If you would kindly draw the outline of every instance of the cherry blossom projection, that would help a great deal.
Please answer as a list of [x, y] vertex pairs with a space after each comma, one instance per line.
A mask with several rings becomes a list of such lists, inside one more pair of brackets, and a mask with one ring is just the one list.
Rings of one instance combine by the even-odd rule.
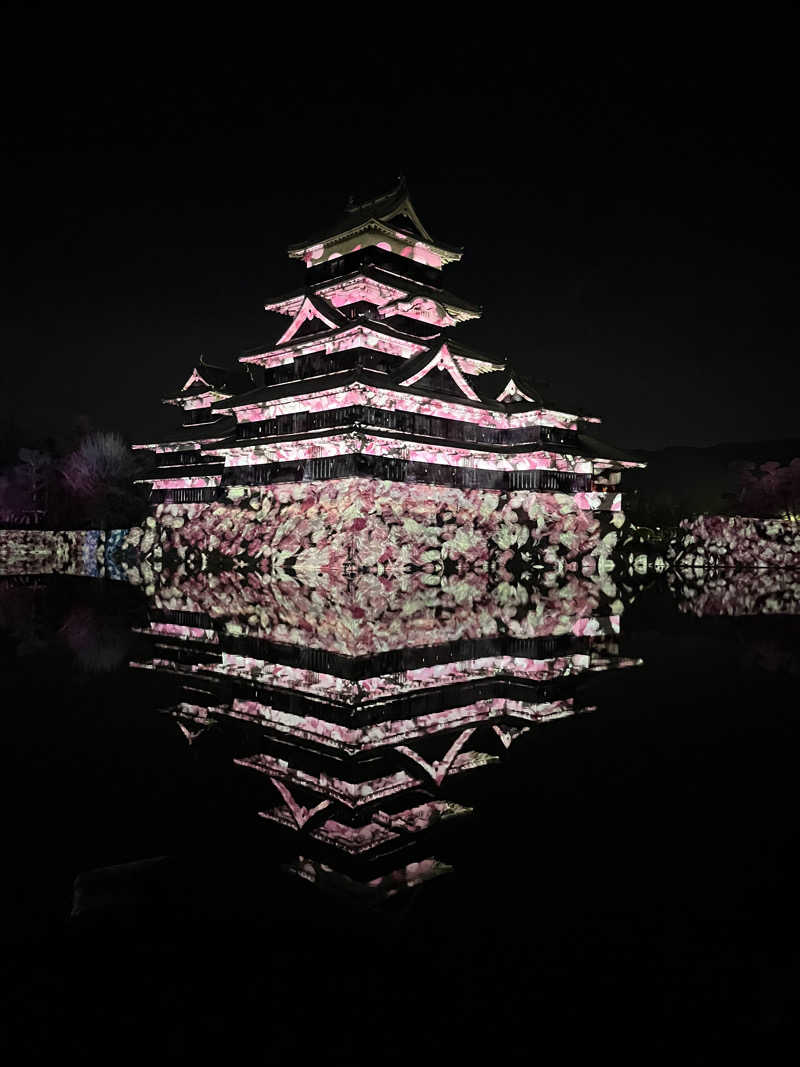
[[342, 316], [332, 308], [326, 307], [323, 302], [308, 295], [299, 307], [291, 324], [278, 340], [276, 344], [280, 345], [289, 343], [302, 326], [317, 319], [325, 327], [336, 329], [342, 325]]
[[324, 890], [337, 894], [344, 893], [369, 898], [388, 898], [403, 890], [407, 890], [452, 870], [451, 866], [434, 859], [429, 859], [418, 862], [413, 862], [389, 873], [362, 882], [334, 870], [325, 864], [300, 855], [287, 869], [298, 877], [315, 885]]
[[[170, 439], [138, 445], [156, 453], [154, 470], [140, 480], [151, 486], [152, 503], [225, 503], [254, 485], [267, 489], [289, 481], [322, 482], [360, 476], [403, 483], [410, 501], [416, 484], [428, 484], [434, 497], [440, 488], [459, 486], [484, 492], [526, 490], [537, 495], [557, 526], [568, 511], [623, 513], [619, 482], [622, 470], [641, 463], [604, 448], [582, 432], [595, 418], [543, 407], [535, 387], [505, 361], [463, 346], [450, 332], [481, 313], [480, 308], [440, 288], [438, 271], [461, 257], [461, 249], [434, 240], [416, 213], [403, 182], [393, 192], [345, 209], [343, 216], [327, 232], [290, 246], [289, 256], [307, 263], [306, 283], [293, 292], [268, 302], [265, 308], [291, 318], [271, 343], [239, 356], [239, 367], [228, 371], [200, 361], [172, 403], [185, 409], [185, 426]], [[576, 531], [569, 520], [559, 533], [569, 540]], [[489, 497], [485, 505], [472, 501], [474, 508], [497, 509]], [[572, 501], [548, 500], [549, 493], [570, 497]]]
[[[456, 399], [446, 400], [439, 397], [414, 394], [361, 382], [321, 389], [316, 388], [312, 380], [303, 388], [309, 390], [301, 397], [296, 396], [284, 399], [250, 401], [245, 395], [229, 403], [225, 402], [215, 406], [218, 412], [234, 412], [239, 423], [262, 421], [283, 415], [301, 412], [320, 412], [357, 405], [442, 417], [458, 423], [500, 429], [513, 429], [531, 426], [543, 426], [576, 431], [578, 417], [567, 413], [538, 409], [531, 411], [498, 411], [474, 406]], [[641, 466], [629, 461], [622, 466]]]
[[460, 390], [470, 400], [479, 401], [478, 395], [465, 379], [456, 361], [445, 344], [435, 351], [427, 363], [417, 372], [400, 383], [405, 386], [415, 385], [421, 380], [434, 368], [447, 371]]
[[286, 341], [281, 347], [242, 357], [241, 363], [253, 364], [269, 369], [292, 361], [302, 356], [321, 351], [329, 355], [357, 348], [365, 348], [408, 359], [427, 350], [425, 345], [400, 334], [387, 325], [370, 325], [348, 326], [293, 342], [284, 334]]
[[669, 572], [669, 581], [681, 612], [702, 617], [718, 615], [739, 616], [782, 614], [800, 615], [800, 568], [792, 570], [759, 568], [746, 570], [682, 570]]
[[435, 300], [419, 296], [406, 299], [399, 299], [383, 305], [380, 309], [379, 314], [381, 318], [390, 318], [396, 315], [406, 316], [419, 322], [424, 322], [437, 327], [444, 328], [456, 325], [459, 319], [449, 314], [444, 305]]
[[34, 529], [19, 530], [0, 530], [0, 575], [47, 574], [60, 574], [91, 577], [104, 575], [107, 546], [115, 553], [128, 531], [93, 531], [89, 530], [53, 531]]
[[428, 852], [429, 830], [466, 813], [470, 806], [449, 793], [543, 724], [585, 711], [579, 689], [589, 674], [631, 664], [619, 651], [621, 603], [612, 579], [615, 546], [625, 520], [619, 483], [624, 468], [641, 465], [585, 436], [586, 424], [600, 420], [544, 407], [533, 384], [502, 360], [454, 341], [451, 332], [481, 309], [439, 287], [439, 272], [462, 254], [426, 231], [402, 182], [390, 193], [348, 208], [331, 229], [290, 246], [289, 256], [306, 264], [305, 284], [265, 307], [290, 319], [272, 342], [239, 357], [250, 384], [239, 390], [203, 366], [180, 401], [188, 421], [171, 439], [142, 445], [155, 452], [150, 516], [126, 536], [118, 554], [121, 572], [148, 597], [152, 619], [138, 636], [148, 645], [135, 666], [157, 672], [175, 690], [170, 708], [188, 741], [199, 746], [220, 727], [238, 739], [235, 762], [262, 783], [264, 820], [303, 839], [295, 873], [312, 881], [383, 895], [433, 876], [447, 866]]
[[[368, 274], [356, 271], [331, 283], [318, 282], [312, 291], [334, 308], [341, 309], [353, 304], [372, 305], [381, 319], [390, 319], [397, 315], [442, 328], [480, 317], [480, 309], [466, 304], [440, 290], [430, 290], [391, 273], [373, 269]], [[304, 293], [287, 297], [265, 305], [265, 310], [295, 317], [308, 298]]]
[[[485, 766], [501, 763], [504, 753], [541, 724], [580, 713], [579, 682], [585, 673], [634, 663], [620, 656], [611, 624], [597, 618], [597, 637], [575, 637], [568, 621], [563, 627], [573, 650], [567, 655], [551, 655], [543, 645], [532, 658], [530, 641], [497, 636], [514, 654], [441, 663], [436, 671], [421, 666], [383, 675], [370, 672], [385, 666], [380, 660], [332, 655], [325, 671], [294, 668], [280, 660], [292, 655], [292, 646], [266, 639], [246, 657], [226, 652], [226, 645], [241, 640], [217, 617], [212, 641], [203, 628], [151, 622], [149, 637], [154, 655], [133, 665], [161, 672], [171, 683], [177, 700], [168, 708], [190, 745], [238, 725], [234, 764], [262, 781], [263, 804], [258, 813], [268, 822], [301, 839], [301, 856], [289, 869], [319, 884], [324, 871], [341, 887], [383, 895], [416, 882], [414, 863], [423, 862], [431, 875], [450, 869], [441, 856], [426, 855], [430, 832], [470, 813], [461, 784]], [[446, 641], [433, 646], [441, 659], [456, 652]], [[428, 645], [416, 654], [420, 663], [431, 652]], [[436, 629], [428, 629], [428, 641], [437, 641]], [[396, 655], [408, 656], [408, 649], [396, 647]], [[493, 695], [472, 699], [478, 691]], [[362, 670], [368, 677], [353, 679]]]
[[181, 408], [185, 413], [209, 410], [213, 403], [229, 398], [242, 388], [250, 387], [253, 383], [250, 377], [238, 370], [232, 370], [208, 364], [201, 355], [200, 362], [194, 368], [177, 395], [164, 398], [163, 403]]
[[[306, 482], [266, 487], [231, 487], [226, 501], [215, 504], [160, 504], [145, 531], [134, 527], [126, 542], [147, 565], [143, 584], [152, 585], [152, 566], [159, 563], [162, 584], [173, 574], [177, 580], [212, 563], [214, 569], [246, 577], [254, 588], [262, 581], [292, 581], [298, 575], [325, 590], [355, 572], [370, 575], [374, 587], [369, 596], [377, 602], [385, 601], [392, 582], [406, 582], [413, 571], [428, 576], [434, 584], [446, 575], [449, 582], [468, 581], [470, 572], [492, 570], [501, 586], [514, 580], [509, 566], [602, 571], [610, 566], [623, 516], [619, 512], [580, 507], [573, 494], [527, 492], [507, 493], [384, 482], [368, 478], [351, 478], [318, 483]], [[150, 559], [144, 545], [158, 552], [158, 559]]]
[[[538, 571], [539, 549], [531, 551], [537, 516], [547, 529], [547, 509], [524, 511], [521, 499], [499, 500], [481, 517], [487, 495], [450, 490], [437, 499], [407, 487], [363, 479], [356, 484], [287, 486], [222, 505], [164, 505], [145, 527], [130, 531], [120, 555], [132, 581], [146, 586], [151, 621], [137, 631], [143, 644], [132, 666], [159, 673], [168, 689], [167, 708], [190, 745], [212, 744], [211, 738], [229, 737], [235, 766], [259, 783], [263, 801], [257, 813], [279, 833], [298, 836], [300, 856], [289, 869], [317, 884], [381, 897], [450, 869], [440, 851], [441, 827], [470, 813], [469, 782], [482, 767], [501, 764], [505, 753], [543, 725], [590, 710], [580, 693], [588, 676], [635, 664], [619, 650], [621, 601], [604, 566], [584, 577], [563, 540], [557, 566]], [[572, 521], [597, 523], [593, 516], [572, 510]], [[569, 497], [552, 504], [559, 513]]]
[[[472, 448], [409, 442], [406, 438], [385, 435], [377, 436], [362, 430], [346, 434], [331, 434], [308, 440], [284, 440], [271, 444], [254, 443], [231, 446], [207, 447], [207, 455], [225, 457], [226, 469], [257, 466], [268, 463], [310, 459], [344, 455], [365, 455], [400, 458], [414, 462], [444, 464], [448, 466], [501, 471], [524, 470], [549, 470], [591, 474], [592, 463], [584, 458], [550, 451], [515, 452], [506, 454]], [[578, 506], [585, 510], [596, 510], [608, 496], [607, 492], [580, 493]], [[180, 484], [187, 486], [218, 484], [220, 480], [184, 478]], [[612, 494], [613, 501], [606, 506], [611, 510], [621, 510], [621, 494]], [[168, 487], [163, 480], [153, 479], [153, 488]]]
[[[415, 719], [394, 720], [361, 728], [326, 722], [313, 716], [293, 715], [257, 701], [234, 701], [228, 712], [230, 717], [244, 719], [267, 726], [277, 734], [285, 734], [297, 740], [312, 741], [351, 755], [418, 738], [462, 725], [472, 726], [476, 723], [487, 723], [497, 730], [507, 749], [513, 738], [503, 727], [510, 713], [533, 724], [573, 715], [575, 710], [572, 700], [553, 701], [541, 704], [528, 704], [499, 698], [491, 701], [479, 701], [435, 715], [422, 715]], [[182, 715], [193, 718], [197, 707], [182, 703], [180, 710]], [[513, 737], [527, 731], [528, 727], [518, 728]]]
[[[388, 274], [382, 281], [358, 272], [354, 275], [319, 287], [316, 292], [335, 307], [340, 308], [356, 303], [367, 303], [379, 308], [393, 302], [406, 298], [408, 294], [408, 286], [403, 286], [403, 280]], [[267, 309], [291, 313], [278, 305], [267, 305]]]
[[678, 569], [755, 568], [800, 569], [800, 523], [784, 519], [761, 519], [736, 516], [702, 516], [680, 522], [680, 535], [669, 556]]
[[289, 255], [304, 262], [310, 267], [341, 258], [353, 252], [373, 247], [436, 269], [461, 258], [461, 249], [435, 241], [418, 217], [403, 178], [395, 188], [386, 194], [358, 204], [350, 202], [338, 222], [323, 233], [290, 246]]
[[438, 269], [461, 258], [459, 253], [439, 248], [422, 240], [413, 240], [410, 236], [373, 221], [365, 226], [337, 236], [330, 240], [314, 244], [290, 254], [293, 258], [301, 258], [307, 267], [312, 267], [373, 246], [430, 267]]
[[534, 397], [525, 393], [522, 389], [517, 386], [513, 379], [511, 378], [497, 397], [498, 402], [503, 402], [510, 401], [521, 398], [532, 403], [535, 402]]
[[214, 487], [220, 485], [221, 475], [213, 476], [185, 477], [161, 478], [152, 479], [151, 485], [155, 489], [199, 488], [206, 487]]

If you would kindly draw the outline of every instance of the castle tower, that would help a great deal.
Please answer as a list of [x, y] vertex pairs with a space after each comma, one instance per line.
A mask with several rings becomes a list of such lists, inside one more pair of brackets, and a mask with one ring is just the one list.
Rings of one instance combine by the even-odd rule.
[[242, 354], [234, 372], [199, 364], [178, 395], [166, 400], [185, 409], [184, 425], [168, 440], [139, 445], [157, 452], [156, 468], [148, 476], [154, 509], [222, 503], [259, 510], [263, 497], [291, 484], [293, 500], [305, 499], [308, 514], [320, 515], [311, 502], [324, 494], [327, 528], [313, 536], [315, 546], [343, 534], [376, 529], [390, 521], [376, 497], [391, 496], [390, 512], [441, 532], [439, 540], [428, 534], [431, 551], [452, 539], [451, 518], [457, 514], [480, 537], [491, 542], [496, 525], [513, 523], [515, 544], [521, 548], [523, 525], [529, 561], [538, 566], [583, 565], [583, 561], [611, 551], [615, 528], [624, 522], [619, 484], [623, 468], [640, 465], [587, 436], [587, 424], [599, 420], [546, 408], [535, 387], [503, 359], [474, 350], [459, 341], [459, 325], [479, 316], [481, 309], [441, 287], [443, 269], [461, 258], [461, 249], [433, 239], [413, 207], [403, 179], [390, 193], [360, 204], [350, 203], [335, 224], [289, 248], [289, 257], [305, 264], [304, 285], [265, 304], [268, 311], [285, 316], [287, 322], [270, 345]]

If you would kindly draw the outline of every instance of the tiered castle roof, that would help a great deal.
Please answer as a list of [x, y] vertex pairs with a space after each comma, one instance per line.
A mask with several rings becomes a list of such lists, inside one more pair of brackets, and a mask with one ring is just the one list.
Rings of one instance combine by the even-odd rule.
[[[265, 484], [292, 476], [288, 468], [274, 469], [274, 465], [327, 459], [331, 462], [295, 470], [297, 478], [341, 477], [354, 471], [402, 480], [426, 480], [488, 488], [550, 488], [572, 493], [601, 487], [591, 476], [637, 464], [617, 454], [599, 455], [582, 434], [583, 424], [600, 420], [545, 408], [537, 387], [505, 361], [463, 345], [451, 330], [480, 315], [480, 308], [440, 288], [441, 268], [459, 259], [462, 250], [433, 239], [414, 209], [404, 179], [388, 194], [348, 207], [335, 225], [290, 247], [289, 256], [306, 264], [306, 284], [268, 302], [265, 309], [291, 319], [273, 343], [241, 354], [238, 367], [230, 370], [200, 362], [178, 394], [164, 401], [184, 408], [184, 426], [167, 440], [140, 445], [162, 453], [200, 451], [213, 479], [202, 483], [198, 471], [182, 485], [161, 475], [164, 465], [174, 473], [175, 462], [164, 457], [150, 481], [158, 493], [180, 488], [207, 491], [190, 499], [210, 499], [221, 484]], [[552, 478], [507, 478], [500, 473], [551, 471]], [[463, 475], [464, 470], [492, 471], [494, 475]]]
[[338, 258], [349, 252], [372, 246], [396, 252], [417, 262], [439, 269], [446, 264], [459, 261], [463, 252], [462, 248], [434, 241], [419, 219], [412, 205], [405, 179], [401, 176], [396, 187], [389, 192], [372, 199], [357, 203], [351, 198], [342, 216], [326, 229], [288, 247], [289, 257], [301, 259], [309, 266]]
[[[417, 592], [426, 589], [426, 603], [407, 589], [404, 601], [422, 605], [397, 626], [396, 611], [374, 609], [366, 619], [361, 604], [369, 603], [357, 586], [340, 588], [334, 606], [297, 587], [311, 614], [320, 612], [319, 625], [297, 626], [295, 610], [265, 585], [254, 597], [267, 625], [234, 617], [223, 584], [204, 584], [202, 573], [186, 583], [186, 594], [166, 610], [151, 601], [146, 637], [134, 666], [160, 674], [164, 700], [190, 744], [213, 725], [237, 764], [262, 778], [262, 817], [292, 832], [309, 866], [297, 866], [294, 873], [317, 880], [325, 870], [385, 893], [449, 868], [442, 861], [439, 825], [471, 811], [450, 792], [456, 779], [459, 798], [475, 770], [501, 762], [506, 751], [539, 726], [587, 711], [581, 688], [589, 674], [634, 664], [618, 652], [619, 617], [600, 605], [600, 585], [589, 581], [543, 591], [536, 612], [501, 606], [486, 586], [476, 603], [460, 613], [449, 589], [430, 590], [416, 574]], [[358, 621], [358, 627], [340, 627], [335, 638], [329, 619], [336, 614]], [[513, 618], [514, 634], [504, 632]]]

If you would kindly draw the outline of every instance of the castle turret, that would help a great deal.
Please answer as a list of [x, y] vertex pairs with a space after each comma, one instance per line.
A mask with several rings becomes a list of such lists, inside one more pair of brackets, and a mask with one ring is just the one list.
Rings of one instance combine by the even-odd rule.
[[[429, 500], [443, 489], [536, 496], [520, 498], [540, 537], [568, 511], [621, 515], [620, 475], [637, 461], [601, 445], [584, 431], [596, 419], [546, 407], [537, 387], [503, 357], [478, 351], [460, 341], [459, 325], [480, 316], [480, 308], [440, 287], [444, 268], [461, 258], [462, 249], [434, 239], [415, 211], [403, 179], [390, 193], [358, 204], [350, 202], [336, 223], [289, 248], [289, 256], [306, 264], [304, 285], [267, 302], [267, 310], [288, 320], [269, 344], [241, 354], [236, 371], [199, 364], [178, 395], [167, 400], [184, 408], [184, 425], [171, 440], [143, 445], [159, 452], [159, 468], [150, 475], [153, 504], [235, 501], [286, 482], [322, 484], [356, 478], [413, 486], [426, 485]], [[572, 530], [556, 530], [568, 555], [594, 523], [575, 520]], [[184, 465], [203, 467], [186, 471], [182, 479], [176, 469]], [[489, 508], [471, 497], [470, 508]], [[595, 543], [584, 538], [587, 552]]]

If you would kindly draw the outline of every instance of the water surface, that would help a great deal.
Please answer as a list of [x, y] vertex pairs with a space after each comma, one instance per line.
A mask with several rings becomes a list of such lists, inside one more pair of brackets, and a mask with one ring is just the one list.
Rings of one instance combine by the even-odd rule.
[[[667, 1056], [667, 1047], [716, 1050], [772, 1040], [789, 1027], [797, 1006], [796, 807], [798, 620], [785, 581], [763, 589], [681, 582], [617, 583], [590, 602], [575, 590], [560, 621], [552, 622], [552, 589], [502, 612], [494, 656], [542, 628], [562, 644], [528, 646], [554, 673], [567, 672], [536, 706], [560, 706], [564, 714], [513, 720], [523, 730], [505, 747], [510, 719], [485, 720], [463, 745], [488, 759], [438, 782], [418, 764], [422, 792], [470, 813], [439, 822], [368, 864], [312, 836], [331, 809], [300, 827], [258, 816], [284, 805], [271, 776], [233, 762], [261, 748], [315, 773], [331, 764], [286, 734], [277, 748], [253, 743], [254, 723], [230, 718], [204, 731], [174, 711], [188, 680], [175, 671], [177, 648], [187, 669], [212, 662], [196, 639], [167, 635], [159, 654], [151, 627], [167, 618], [138, 588], [90, 578], [4, 579], [0, 594], [6, 726], [4, 928], [9, 1003], [34, 1048], [68, 1047], [165, 1034], [169, 1050], [200, 1040], [228, 1049], [256, 1034], [266, 1050], [321, 1047], [331, 1057], [358, 1045], [361, 1057], [389, 1060], [480, 1045], [529, 1050], [556, 1041], [566, 1056], [611, 1040], [622, 1055]], [[366, 617], [352, 636], [366, 676], [402, 688], [419, 665], [420, 636], [410, 624], [405, 647], [396, 627]], [[426, 648], [462, 641], [458, 707], [485, 683], [454, 613], [433, 611]], [[331, 671], [330, 644], [342, 636], [330, 619], [328, 660], [304, 667], [320, 628], [294, 642], [292, 686], [317, 694]], [[343, 891], [431, 858], [449, 872], [394, 894]], [[261, 619], [232, 634], [251, 685], [254, 664], [281, 659]], [[407, 741], [434, 768], [456, 733]], [[521, 704], [532, 704], [542, 684], [525, 669]], [[77, 876], [83, 879], [83, 910], [70, 919]], [[316, 885], [287, 872], [303, 856]], [[309, 810], [313, 793], [290, 784], [294, 801]], [[121, 864], [138, 864], [122, 873], [86, 874]], [[319, 878], [320, 871], [345, 872], [348, 882]], [[435, 671], [415, 687], [442, 688]], [[469, 640], [490, 639], [490, 610], [481, 633]]]

